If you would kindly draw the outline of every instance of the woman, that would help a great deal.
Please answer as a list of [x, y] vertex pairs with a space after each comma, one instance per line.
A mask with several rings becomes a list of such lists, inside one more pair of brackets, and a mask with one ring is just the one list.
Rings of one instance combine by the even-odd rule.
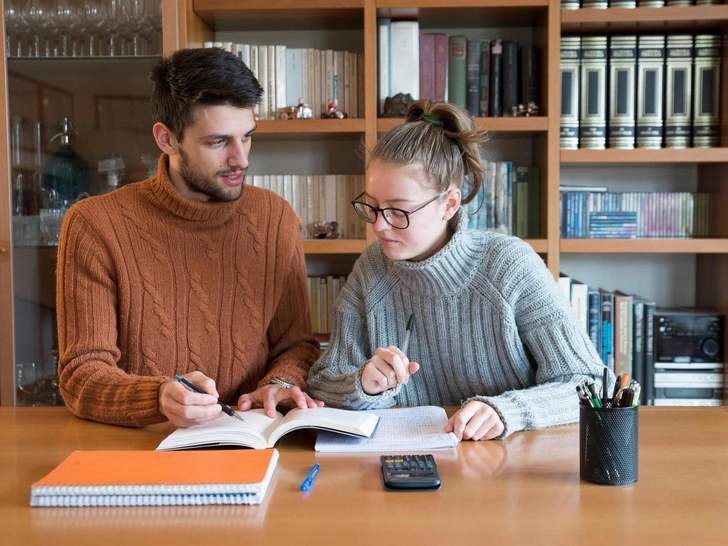
[[[588, 381], [601, 382], [603, 366], [584, 329], [580, 327], [566, 299], [539, 256], [519, 238], [468, 229], [462, 206], [474, 199], [482, 185], [484, 173], [479, 146], [486, 137], [475, 129], [470, 114], [451, 104], [420, 101], [410, 106], [404, 123], [382, 137], [371, 152], [367, 168], [366, 191], [352, 203], [361, 218], [371, 224], [378, 240], [363, 252], [335, 304], [334, 326], [328, 350], [309, 372], [309, 394], [331, 406], [355, 409], [372, 409], [400, 405], [462, 405], [444, 429], [462, 439], [501, 439], [513, 432], [573, 422], [578, 419], [578, 398], [574, 387]], [[409, 316], [415, 317], [406, 355], [401, 349]]]

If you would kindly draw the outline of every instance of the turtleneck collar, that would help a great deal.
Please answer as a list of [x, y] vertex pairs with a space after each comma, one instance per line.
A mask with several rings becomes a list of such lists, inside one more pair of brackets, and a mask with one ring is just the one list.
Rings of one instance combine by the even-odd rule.
[[420, 262], [413, 262], [405, 260], [392, 262], [395, 273], [399, 278], [402, 285], [413, 291], [423, 294], [438, 295], [456, 293], [469, 285], [477, 270], [476, 265], [483, 254], [482, 233], [467, 229], [467, 217], [461, 209], [455, 231], [450, 240], [444, 247], [433, 256]]
[[[180, 219], [197, 222], [205, 226], [212, 226], [222, 224], [230, 218], [239, 206], [238, 201], [220, 202], [204, 202], [192, 200], [181, 195], [173, 185], [169, 177], [168, 166], [169, 158], [167, 154], [162, 154], [158, 163], [158, 174], [149, 180], [151, 192], [154, 200], [159, 207]], [[244, 195], [239, 198], [244, 200]]]

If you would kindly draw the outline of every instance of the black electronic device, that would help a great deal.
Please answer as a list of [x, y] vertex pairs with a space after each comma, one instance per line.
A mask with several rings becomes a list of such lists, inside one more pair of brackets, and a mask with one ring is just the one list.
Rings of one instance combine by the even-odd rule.
[[380, 457], [382, 477], [385, 489], [389, 491], [430, 491], [439, 489], [442, 485], [434, 457], [430, 454], [412, 454], [410, 455], [384, 455]]
[[656, 368], [677, 369], [715, 369], [722, 368], [724, 363], [724, 316], [712, 311], [689, 308], [669, 309], [658, 308], [655, 313], [654, 336], [655, 343], [654, 358]]

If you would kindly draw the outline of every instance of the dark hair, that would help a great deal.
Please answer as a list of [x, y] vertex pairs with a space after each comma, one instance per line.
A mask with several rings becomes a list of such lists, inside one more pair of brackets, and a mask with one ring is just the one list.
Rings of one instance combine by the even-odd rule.
[[198, 48], [194, 49], [182, 49], [159, 61], [150, 74], [149, 78], [154, 84], [150, 102], [153, 120], [164, 124], [181, 143], [185, 128], [194, 123], [194, 111], [196, 106], [205, 106], [228, 105], [240, 108], [253, 108], [259, 103], [263, 90], [249, 68], [236, 56], [219, 48]]
[[[418, 162], [423, 165], [433, 187], [438, 192], [444, 191], [454, 183], [463, 193], [462, 203], [466, 204], [475, 198], [483, 183], [485, 170], [481, 160], [479, 145], [488, 139], [487, 133], [475, 129], [472, 117], [467, 111], [453, 104], [423, 99], [412, 103], [408, 108], [404, 122], [387, 133], [378, 140], [369, 155], [368, 164], [375, 160], [394, 165], [406, 165]], [[464, 187], [467, 182], [470, 191], [465, 195]]]

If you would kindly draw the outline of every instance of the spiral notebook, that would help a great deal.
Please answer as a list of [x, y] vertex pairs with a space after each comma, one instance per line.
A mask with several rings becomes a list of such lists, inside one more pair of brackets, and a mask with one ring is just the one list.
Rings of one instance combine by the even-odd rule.
[[84, 507], [89, 506], [148, 506], [238, 504], [260, 504], [263, 500], [278, 460], [278, 451], [274, 449], [259, 450], [187, 451], [75, 451], [46, 476], [31, 486], [31, 506], [45, 507], [62, 506]]

